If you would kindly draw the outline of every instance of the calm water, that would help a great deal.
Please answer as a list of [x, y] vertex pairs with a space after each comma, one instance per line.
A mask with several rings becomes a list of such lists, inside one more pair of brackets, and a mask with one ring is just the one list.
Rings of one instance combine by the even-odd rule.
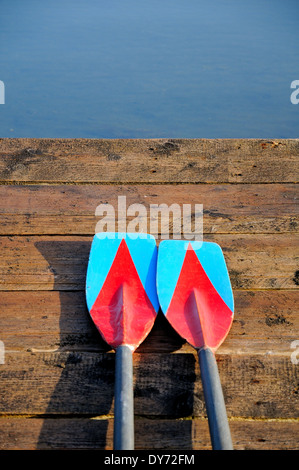
[[0, 79], [5, 85], [5, 104], [0, 106], [0, 137], [23, 137], [146, 138], [155, 137], [184, 138], [231, 138], [235, 137], [290, 138], [299, 137], [299, 106], [291, 103], [291, 82], [299, 79], [299, 0], [79, 0], [0, 0]]

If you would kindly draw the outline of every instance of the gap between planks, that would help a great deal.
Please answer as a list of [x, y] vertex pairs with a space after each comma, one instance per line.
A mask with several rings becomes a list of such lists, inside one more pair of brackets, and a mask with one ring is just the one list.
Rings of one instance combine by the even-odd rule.
[[292, 181], [246, 182], [236, 182], [238, 181], [230, 182], [225, 181], [209, 182], [200, 181], [164, 182], [157, 182], [149, 181], [145, 180], [141, 182], [135, 181], [115, 182], [99, 181], [95, 182], [85, 181], [58, 181], [60, 180], [48, 182], [36, 180], [28, 181], [15, 180], [11, 181], [6, 181], [0, 180], [0, 186], [9, 186], [13, 185], [20, 186], [33, 186], [31, 185], [46, 186], [73, 185], [76, 186], [119, 186], [126, 185], [143, 186], [148, 185], [159, 186], [163, 186], [167, 185], [171, 186], [192, 185], [197, 186], [204, 185], [202, 186], [217, 185], [226, 185], [230, 186], [239, 185], [277, 185], [281, 184], [286, 185], [291, 185], [298, 184], [297, 180]]
[[[59, 419], [63, 420], [68, 419], [74, 419], [78, 420], [83, 419], [98, 420], [98, 421], [114, 419], [114, 414], [93, 415], [83, 414], [82, 415], [76, 414], [40, 414], [26, 414], [0, 413], [0, 420], [3, 419]], [[255, 417], [240, 417], [232, 416], [227, 418], [229, 422], [244, 422], [287, 423], [299, 423], [299, 418], [277, 418]], [[191, 416], [185, 417], [172, 417], [167, 416], [164, 419], [170, 421], [198, 421], [207, 422], [207, 418], [199, 416], [195, 418]], [[163, 417], [154, 415], [142, 415], [134, 414], [134, 420], [147, 420], [159, 421], [163, 419]]]

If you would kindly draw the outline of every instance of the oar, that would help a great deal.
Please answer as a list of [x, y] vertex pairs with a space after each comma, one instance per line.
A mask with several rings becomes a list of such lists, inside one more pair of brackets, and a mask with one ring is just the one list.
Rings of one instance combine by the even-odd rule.
[[86, 279], [86, 296], [87, 306], [92, 319], [103, 338], [116, 352], [115, 377], [114, 434], [114, 450], [134, 450], [133, 376], [132, 354], [149, 333], [154, 323], [159, 307], [156, 290], [156, 275], [157, 253], [155, 238], [147, 234], [101, 233], [94, 236], [91, 248]]
[[159, 247], [157, 271], [157, 286], [158, 296], [162, 311], [174, 329], [196, 349], [198, 353], [205, 401], [213, 450], [229, 450], [233, 448], [222, 389], [214, 353], [226, 337], [232, 324], [234, 307], [232, 290], [227, 269], [222, 251], [218, 244], [207, 242], [186, 242], [182, 240], [167, 240], [161, 242]]

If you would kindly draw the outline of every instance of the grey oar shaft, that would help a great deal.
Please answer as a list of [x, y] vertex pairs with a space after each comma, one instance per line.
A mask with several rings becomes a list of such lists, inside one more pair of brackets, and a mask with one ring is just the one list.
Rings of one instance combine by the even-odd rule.
[[203, 388], [209, 424], [210, 433], [213, 450], [232, 450], [233, 448], [226, 410], [216, 359], [213, 352], [209, 349], [202, 349], [198, 352]]
[[123, 345], [116, 348], [115, 380], [115, 395], [114, 418], [114, 450], [134, 450], [134, 417], [133, 394], [133, 371], [132, 350], [127, 346]]

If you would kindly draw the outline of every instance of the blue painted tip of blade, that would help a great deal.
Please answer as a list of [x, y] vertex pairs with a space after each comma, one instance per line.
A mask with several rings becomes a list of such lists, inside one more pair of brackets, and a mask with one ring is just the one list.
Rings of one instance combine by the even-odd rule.
[[202, 266], [214, 287], [232, 312], [234, 311], [234, 302], [232, 289], [227, 268], [222, 250], [220, 246], [213, 242], [193, 242], [182, 240], [165, 240], [160, 243], [159, 248], [157, 268], [157, 284], [158, 296], [162, 311], [165, 315], [173, 295], [181, 270], [185, 257], [186, 251], [191, 246], [194, 250]]
[[137, 232], [133, 233], [121, 232], [100, 232], [95, 234], [94, 238], [96, 238], [100, 240], [106, 239], [113, 240], [120, 240], [125, 239], [126, 241], [129, 240], [155, 240], [155, 238], [153, 235], [145, 233], [141, 233]]
[[122, 240], [125, 239], [128, 248], [141, 282], [155, 310], [159, 311], [159, 303], [157, 295], [156, 286], [157, 250], [155, 238], [152, 235], [143, 233], [124, 233], [102, 232], [95, 235], [92, 242], [89, 259], [86, 278], [86, 299], [88, 310], [90, 311], [103, 285], [109, 271], [112, 265], [116, 254]]

